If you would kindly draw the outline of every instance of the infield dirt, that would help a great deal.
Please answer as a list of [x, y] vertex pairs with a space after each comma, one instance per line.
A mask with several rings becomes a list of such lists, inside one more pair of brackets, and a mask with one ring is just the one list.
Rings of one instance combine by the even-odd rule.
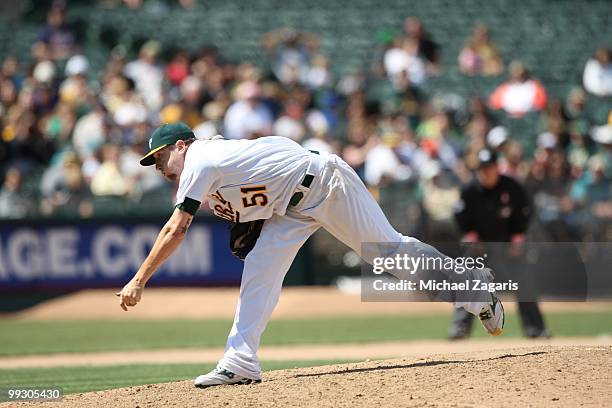
[[[395, 359], [265, 372], [262, 383], [257, 385], [216, 387], [203, 390], [194, 388], [191, 380], [68, 395], [62, 403], [53, 403], [52, 407], [139, 407], [143, 408], [182, 407], [373, 407], [612, 407], [612, 346], [609, 338], [578, 338], [545, 340], [537, 343], [521, 339], [500, 338], [456, 343], [429, 341], [405, 343], [320, 345], [299, 345], [295, 347], [273, 347], [261, 351], [268, 360], [283, 360], [301, 357], [359, 359], [404, 357]], [[231, 318], [238, 293], [235, 289], [156, 289], [147, 291], [144, 302], [129, 313], [121, 313], [111, 290], [87, 291], [56, 299], [23, 312], [7, 316], [16, 320], [94, 319]], [[386, 314], [437, 314], [450, 312], [450, 306], [445, 304], [392, 303], [368, 304], [360, 302], [359, 296], [348, 296], [330, 288], [286, 288], [273, 318], [311, 318], [330, 316], [356, 316]], [[83, 364], [83, 358], [95, 365], [143, 362], [134, 358], [139, 352], [130, 352], [131, 360], [123, 353], [99, 353], [92, 355], [17, 356], [5, 358], [0, 365], [27, 367]], [[222, 349], [196, 351], [180, 350], [141, 351], [146, 362], [215, 361]], [[552, 304], [543, 304], [545, 311], [562, 310], [612, 311], [612, 303]], [[33, 406], [24, 403], [0, 406]]]
[[611, 406], [612, 362], [612, 346], [584, 347], [563, 347], [541, 346], [502, 350], [433, 355], [425, 359], [408, 358], [265, 372], [262, 383], [254, 385], [225, 386], [202, 389], [194, 388], [191, 381], [146, 385], [105, 391], [70, 395], [53, 407], [151, 407], [268, 407], [370, 407], [374, 406], [431, 407], [602, 407]]

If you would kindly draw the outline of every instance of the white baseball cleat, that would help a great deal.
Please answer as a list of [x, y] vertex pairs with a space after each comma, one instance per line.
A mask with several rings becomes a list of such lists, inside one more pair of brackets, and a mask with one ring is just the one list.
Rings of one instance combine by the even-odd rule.
[[479, 313], [479, 317], [483, 325], [489, 334], [494, 336], [498, 336], [502, 334], [504, 325], [505, 317], [504, 309], [502, 303], [495, 295], [491, 294], [491, 303], [482, 308], [481, 312]]
[[241, 376], [225, 369], [218, 367], [206, 374], [198, 376], [194, 381], [195, 387], [202, 388], [219, 385], [246, 384], [258, 383], [262, 380], [255, 380]]

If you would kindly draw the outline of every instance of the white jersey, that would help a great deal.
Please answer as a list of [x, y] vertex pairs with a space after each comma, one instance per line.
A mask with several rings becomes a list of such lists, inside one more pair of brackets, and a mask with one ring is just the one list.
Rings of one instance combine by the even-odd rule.
[[292, 195], [303, 180], [313, 160], [319, 157], [286, 137], [270, 136], [252, 140], [196, 140], [187, 151], [176, 197], [177, 206], [191, 200], [201, 203], [207, 200], [214, 214], [224, 219], [236, 222], [243, 222], [261, 219], [268, 219], [274, 214], [284, 215]]
[[[315, 155], [288, 138], [271, 136], [252, 140], [202, 140], [193, 142], [187, 151], [177, 194], [177, 206], [193, 214], [204, 200], [208, 201], [215, 214], [231, 221], [247, 221], [265, 219], [256, 243], [244, 259], [239, 302], [223, 357], [217, 366], [247, 379], [257, 380], [261, 379], [261, 369], [257, 355], [261, 336], [279, 299], [284, 277], [299, 250], [309, 237], [322, 226], [367, 261], [372, 262], [372, 255], [363, 253], [362, 243], [419, 243], [417, 239], [404, 236], [395, 230], [354, 170], [337, 155]], [[488, 292], [486, 300], [472, 298], [455, 302], [455, 307], [462, 307], [476, 315], [488, 304], [490, 297]], [[442, 256], [433, 247], [410, 245], [409, 257]], [[491, 275], [482, 270], [465, 271], [465, 279], [489, 282]], [[292, 196], [298, 191], [302, 197], [287, 209]], [[200, 376], [195, 382], [206, 380], [207, 376]]]

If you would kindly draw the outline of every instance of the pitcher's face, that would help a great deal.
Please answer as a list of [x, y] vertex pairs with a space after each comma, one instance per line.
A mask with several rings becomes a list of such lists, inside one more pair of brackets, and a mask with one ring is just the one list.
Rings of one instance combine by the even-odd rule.
[[[167, 179], [171, 181], [178, 181], [183, 170], [186, 148], [184, 142], [180, 141], [174, 145], [170, 145], [154, 153], [155, 163], [156, 169]], [[181, 146], [177, 145], [181, 142]]]

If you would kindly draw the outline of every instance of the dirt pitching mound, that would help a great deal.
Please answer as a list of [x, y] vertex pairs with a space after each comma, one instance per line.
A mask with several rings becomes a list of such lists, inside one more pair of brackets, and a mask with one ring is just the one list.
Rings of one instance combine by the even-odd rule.
[[262, 384], [195, 389], [190, 381], [148, 385], [66, 396], [64, 403], [53, 406], [72, 407], [164, 407], [175, 406], [186, 407], [219, 406], [240, 407], [246, 406], [353, 407], [391, 406], [418, 407], [598, 407], [609, 406], [612, 395], [610, 388], [612, 381], [612, 347], [565, 347], [539, 346], [501, 350], [435, 355], [422, 359], [400, 359], [265, 372]]

